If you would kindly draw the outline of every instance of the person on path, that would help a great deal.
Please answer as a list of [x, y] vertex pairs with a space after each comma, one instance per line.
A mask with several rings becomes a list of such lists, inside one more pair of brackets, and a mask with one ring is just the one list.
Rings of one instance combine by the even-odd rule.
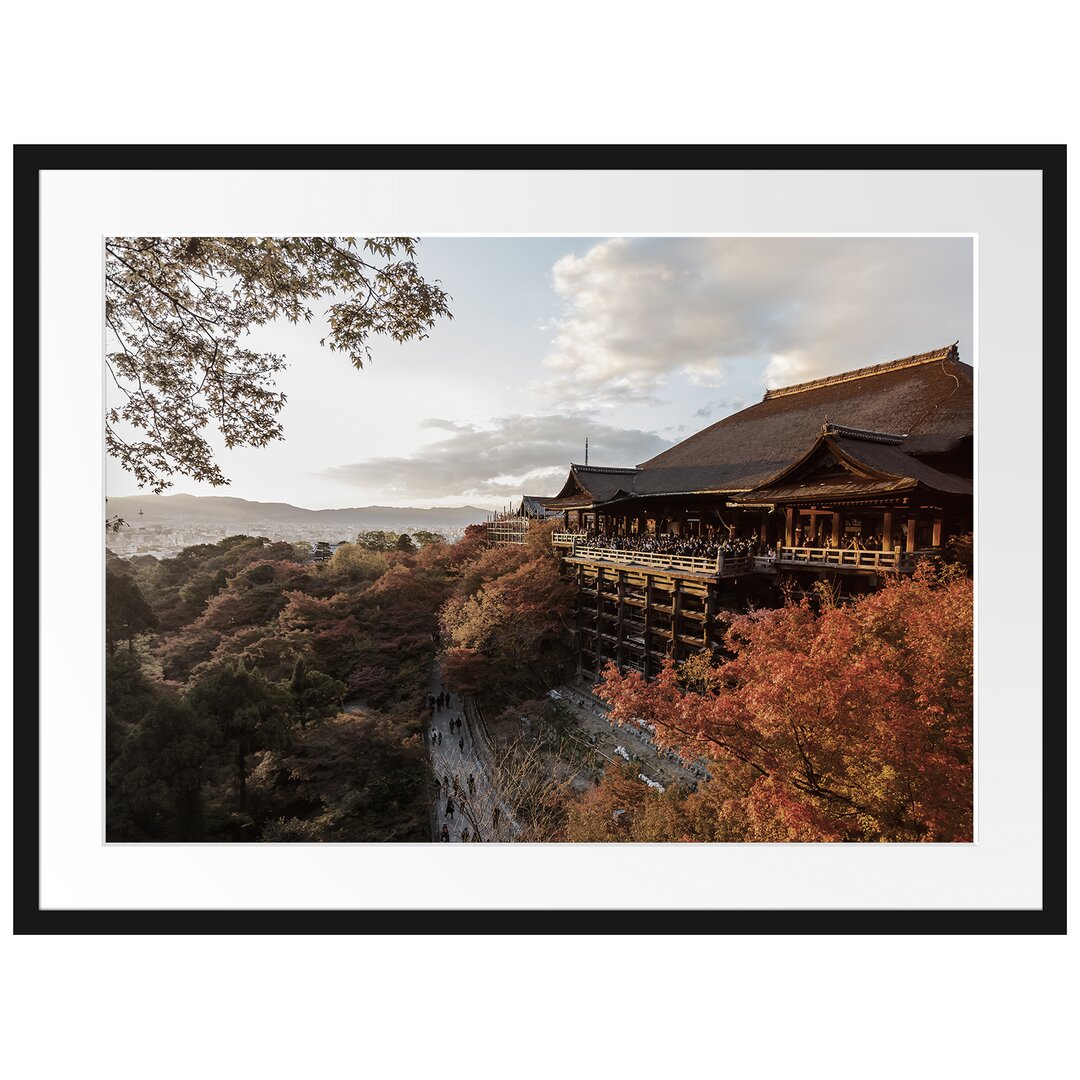
[[464, 740], [463, 738], [459, 738], [459, 751], [463, 752], [464, 746]]
[[462, 842], [469, 842], [470, 836], [468, 827], [467, 827], [462, 830], [460, 835]]
[[453, 789], [455, 793], [460, 793], [460, 785], [459, 780], [456, 774], [453, 778], [452, 783]]
[[449, 794], [449, 779], [448, 775], [444, 773], [442, 784], [443, 792]]
[[473, 774], [469, 774], [467, 781], [470, 795], [475, 793], [475, 782]]
[[449, 833], [448, 826], [444, 823], [441, 829], [440, 836], [440, 842], [449, 842], [450, 838]]
[[438, 733], [437, 731], [437, 744], [441, 746], [442, 737], [441, 732], [440, 730]]
[[462, 719], [460, 716], [457, 718], [456, 725], [458, 730], [460, 731], [462, 727]]
[[500, 815], [500, 808], [497, 804], [493, 809], [492, 816], [492, 820], [493, 828], [497, 829], [499, 821]]
[[452, 799], [448, 798], [447, 800], [445, 813], [448, 818], [453, 819], [454, 813], [454, 804]]

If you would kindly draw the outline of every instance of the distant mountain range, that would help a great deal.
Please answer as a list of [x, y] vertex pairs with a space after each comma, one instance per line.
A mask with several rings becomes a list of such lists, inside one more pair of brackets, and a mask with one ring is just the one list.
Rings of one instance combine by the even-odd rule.
[[459, 528], [488, 519], [489, 511], [473, 506], [425, 508], [376, 506], [313, 510], [282, 503], [257, 502], [233, 497], [147, 494], [143, 496], [109, 497], [106, 508], [108, 516], [119, 515], [131, 526], [142, 524], [186, 524], [241, 525], [248, 523], [273, 523], [300, 526], [346, 526], [359, 529], [377, 529], [406, 524], [433, 529]]

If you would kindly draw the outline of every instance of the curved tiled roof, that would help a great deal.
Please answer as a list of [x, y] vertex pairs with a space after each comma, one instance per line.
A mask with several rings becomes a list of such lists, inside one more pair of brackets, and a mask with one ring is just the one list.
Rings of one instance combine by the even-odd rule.
[[639, 471], [634, 468], [607, 468], [571, 463], [569, 475], [563, 487], [555, 498], [547, 501], [547, 507], [562, 507], [604, 502], [631, 490], [633, 480]]
[[523, 495], [521, 504], [518, 510], [518, 515], [537, 518], [542, 518], [548, 516], [549, 512], [546, 505], [550, 500], [545, 497], [539, 497]]
[[[972, 495], [972, 485], [969, 480], [945, 473], [904, 452], [897, 437], [859, 430], [852, 438], [851, 429], [835, 428], [829, 425], [804, 455], [751, 491], [733, 497], [736, 502], [773, 502], [799, 498], [825, 501], [871, 494], [908, 490], [920, 486], [941, 494]], [[815, 459], [822, 460], [824, 451], [849, 471], [841, 475], [806, 475]]]
[[580, 507], [651, 495], [736, 494], [750, 491], [769, 481], [777, 482], [813, 450], [826, 430], [837, 446], [868, 470], [880, 473], [881, 484], [905, 477], [942, 492], [970, 494], [970, 481], [937, 470], [917, 456], [943, 454], [970, 442], [973, 431], [973, 368], [959, 361], [955, 345], [766, 392], [762, 401], [725, 418], [632, 469], [573, 465], [561, 492], [545, 504], [551, 509]]
[[973, 429], [973, 370], [957, 359], [955, 345], [928, 353], [767, 392], [763, 401], [717, 422], [640, 465], [631, 490], [636, 495], [699, 491], [744, 491], [755, 487], [807, 452], [827, 420], [846, 427], [873, 432], [895, 432], [907, 435], [904, 448], [910, 453], [942, 452], [954, 446]]
[[854, 463], [884, 476], [910, 478], [936, 491], [943, 493], [971, 495], [973, 488], [970, 480], [943, 472], [907, 452], [905, 447], [851, 440], [847, 438], [834, 438], [827, 441]]

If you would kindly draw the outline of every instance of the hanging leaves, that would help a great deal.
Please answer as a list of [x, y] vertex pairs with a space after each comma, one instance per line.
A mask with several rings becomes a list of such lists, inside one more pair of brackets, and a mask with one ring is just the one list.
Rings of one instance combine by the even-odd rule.
[[261, 447], [284, 436], [278, 417], [286, 397], [276, 389], [274, 376], [285, 367], [285, 356], [252, 351], [242, 343], [252, 328], [283, 318], [294, 324], [313, 321], [315, 301], [332, 300], [325, 314], [331, 331], [321, 341], [332, 350], [345, 352], [358, 370], [371, 355], [370, 337], [381, 334], [398, 342], [426, 338], [439, 317], [452, 318], [448, 296], [437, 282], [426, 282], [415, 265], [415, 237], [367, 238], [358, 254], [355, 238], [112, 237], [105, 241], [105, 312], [108, 372], [123, 401], [106, 414], [106, 448], [140, 484], [158, 494], [170, 487], [176, 474], [217, 486], [228, 483], [203, 432], [214, 424], [228, 447]]

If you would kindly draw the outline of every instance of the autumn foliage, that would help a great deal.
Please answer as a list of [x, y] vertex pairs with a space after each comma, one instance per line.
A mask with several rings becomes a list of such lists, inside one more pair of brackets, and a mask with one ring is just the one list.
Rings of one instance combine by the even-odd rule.
[[971, 841], [973, 826], [973, 582], [958, 572], [925, 569], [841, 606], [828, 596], [733, 618], [724, 640], [727, 658], [717, 663], [700, 656], [680, 666], [668, 661], [654, 682], [607, 667], [599, 692], [609, 703], [616, 723], [637, 718], [655, 726], [658, 743], [707, 762], [713, 779], [688, 798], [672, 793], [669, 807], [645, 788], [613, 773], [568, 814], [569, 839], [699, 839], [769, 841]]
[[486, 701], [497, 705], [549, 689], [560, 682], [570, 659], [571, 628], [567, 619], [574, 606], [574, 585], [559, 573], [559, 560], [550, 543], [551, 525], [533, 524], [523, 546], [495, 547], [481, 551], [460, 569], [460, 577], [453, 592], [440, 611], [440, 628], [445, 649], [443, 669], [449, 685], [457, 692], [483, 695]]
[[[481, 525], [453, 545], [430, 533], [419, 547], [392, 542], [344, 544], [322, 565], [302, 561], [305, 550], [246, 535], [186, 549], [173, 559], [109, 560], [109, 642], [128, 642], [128, 649], [113, 648], [108, 661], [107, 814], [109, 839], [424, 839], [428, 830], [427, 763], [422, 741], [429, 674], [437, 643], [439, 610], [453, 598], [470, 614], [477, 594], [491, 633], [478, 633], [471, 614], [462, 621], [464, 658], [458, 673], [475, 661], [481, 682], [515, 663], [528, 680], [539, 678], [529, 650], [545, 661], [556, 647], [566, 654], [564, 632], [551, 611], [540, 610], [561, 588], [549, 544], [510, 552], [489, 548]], [[527, 618], [518, 629], [512, 625], [518, 604]], [[530, 581], [538, 590], [530, 607]]]

